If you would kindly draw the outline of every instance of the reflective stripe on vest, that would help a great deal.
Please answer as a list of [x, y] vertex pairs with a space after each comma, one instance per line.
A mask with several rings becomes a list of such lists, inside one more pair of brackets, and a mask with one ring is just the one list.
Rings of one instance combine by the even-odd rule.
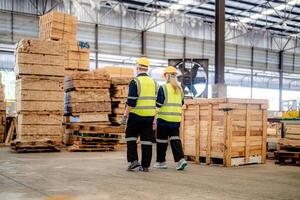
[[163, 105], [159, 109], [158, 114], [158, 118], [162, 119], [169, 122], [179, 122], [181, 121], [182, 105], [182, 92], [176, 93], [171, 84], [168, 83], [168, 84], [163, 85], [163, 89], [165, 97], [165, 100]]
[[153, 79], [148, 76], [139, 76], [134, 79], [137, 85], [137, 89], [138, 95], [136, 106], [129, 111], [140, 116], [155, 116], [156, 112], [156, 100], [157, 88], [157, 84]]

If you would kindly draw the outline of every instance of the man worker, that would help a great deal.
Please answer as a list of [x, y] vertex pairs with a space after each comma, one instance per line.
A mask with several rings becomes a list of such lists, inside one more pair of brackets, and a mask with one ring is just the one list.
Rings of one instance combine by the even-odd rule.
[[[127, 151], [128, 171], [133, 171], [139, 168], [139, 171], [148, 172], [150, 165], [152, 157], [152, 133], [153, 127], [152, 127], [155, 115], [156, 115], [156, 97], [158, 88], [158, 84], [151, 78], [147, 74], [149, 66], [149, 61], [147, 57], [142, 57], [137, 60], [137, 65], [136, 69], [137, 75], [129, 84], [129, 89], [127, 101], [127, 104], [122, 121], [125, 125], [127, 121], [126, 133]], [[137, 141], [139, 135], [140, 139], [142, 151], [142, 159], [140, 164], [138, 160], [137, 145]]]

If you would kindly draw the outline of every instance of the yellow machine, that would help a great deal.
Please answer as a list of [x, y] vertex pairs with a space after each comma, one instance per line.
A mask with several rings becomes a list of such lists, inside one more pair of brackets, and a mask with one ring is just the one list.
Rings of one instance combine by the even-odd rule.
[[300, 118], [300, 100], [286, 100], [288, 101], [283, 101], [283, 108], [282, 117], [283, 119]]

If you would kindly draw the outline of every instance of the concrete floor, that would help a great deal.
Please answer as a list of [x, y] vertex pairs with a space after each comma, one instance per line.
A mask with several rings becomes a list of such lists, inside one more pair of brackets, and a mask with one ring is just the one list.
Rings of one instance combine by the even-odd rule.
[[[271, 199], [300, 199], [300, 167], [274, 165], [274, 161], [269, 161], [263, 165], [252, 165], [232, 168], [228, 168], [213, 166], [201, 166], [193, 164], [189, 164], [187, 170], [179, 172], [175, 170], [171, 154], [168, 155], [168, 161], [169, 169], [163, 170], [152, 169], [150, 173], [134, 172], [129, 172], [125, 171], [126, 166], [125, 155], [126, 151], [96, 153], [71, 153], [67, 152], [55, 153], [20, 154], [10, 153], [8, 148], [0, 148], [0, 200], [14, 200], [25, 199], [27, 200], [46, 199], [50, 196], [55, 197], [50, 199], [90, 200], [129, 199], [153, 199], [157, 200], [164, 199], [172, 200], [179, 199], [200, 199], [204, 200], [209, 199]], [[62, 195], [60, 199], [55, 195]]]

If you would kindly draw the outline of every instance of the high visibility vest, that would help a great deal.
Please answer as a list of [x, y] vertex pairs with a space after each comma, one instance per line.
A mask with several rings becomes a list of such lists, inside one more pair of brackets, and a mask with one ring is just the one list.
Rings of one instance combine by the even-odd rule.
[[183, 95], [182, 92], [175, 93], [175, 91], [172, 86], [172, 85], [168, 83], [162, 86], [163, 88], [165, 99], [164, 104], [159, 108], [158, 113], [158, 118], [162, 119], [169, 122], [181, 122], [182, 104]]
[[155, 116], [156, 114], [156, 103], [157, 87], [157, 83], [151, 78], [147, 76], [139, 76], [134, 79], [137, 85], [138, 97], [127, 97], [130, 99], [137, 99], [137, 102], [135, 107], [131, 109], [130, 113], [132, 113], [136, 114], [140, 116]]

